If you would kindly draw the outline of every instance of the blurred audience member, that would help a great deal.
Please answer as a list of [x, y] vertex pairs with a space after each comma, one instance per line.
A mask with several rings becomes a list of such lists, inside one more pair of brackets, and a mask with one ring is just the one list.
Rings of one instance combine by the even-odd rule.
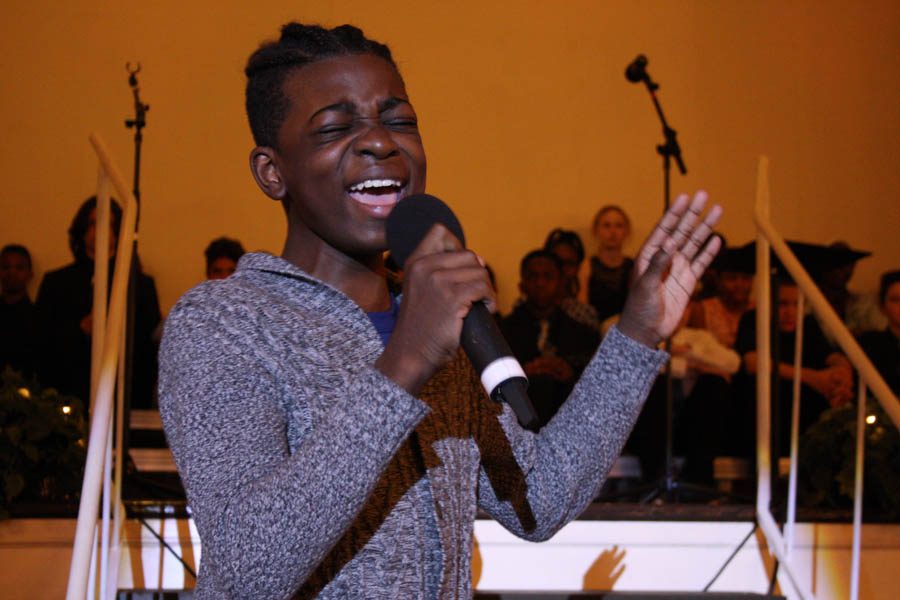
[[[57, 388], [62, 393], [73, 394], [89, 404], [91, 352], [93, 319], [93, 285], [96, 225], [96, 197], [91, 197], [80, 206], [68, 230], [69, 246], [74, 258], [74, 263], [57, 270], [46, 273], [40, 286], [36, 302], [40, 332], [40, 349], [39, 378], [44, 385]], [[156, 348], [152, 335], [161, 318], [155, 283], [151, 277], [139, 272], [136, 286], [133, 369], [132, 407], [147, 408], [152, 405], [156, 378]], [[111, 282], [114, 272], [116, 247], [122, 215], [121, 207], [112, 199], [110, 207], [109, 277]]]
[[[830, 406], [838, 406], [852, 400], [852, 369], [842, 354], [833, 351], [813, 316], [805, 316], [803, 320], [803, 333], [799, 429], [801, 434]], [[773, 379], [779, 383], [773, 391], [773, 400], [778, 400], [772, 411], [773, 437], [779, 457], [789, 453], [790, 428], [792, 409], [792, 382], [794, 375], [794, 353], [797, 325], [800, 317], [797, 311], [798, 286], [792, 281], [784, 280], [776, 283], [777, 303], [775, 307], [778, 334], [772, 341], [773, 354], [777, 348], [778, 362], [773, 369]], [[735, 390], [740, 396], [737, 430], [734, 437], [738, 444], [740, 453], [749, 454], [755, 446], [755, 405], [756, 393], [755, 378], [758, 362], [756, 343], [756, 310], [746, 312], [740, 323], [736, 346], [743, 359], [743, 372], [735, 380]]]
[[[847, 287], [854, 273], [856, 261], [866, 257], [871, 253], [851, 249], [845, 242], [839, 241], [828, 246], [828, 265], [812, 274], [821, 290], [840, 318], [855, 337], [865, 332], [882, 330], [886, 325], [884, 316], [878, 308], [878, 304], [873, 294], [860, 293], [852, 291]], [[830, 333], [825, 329], [826, 338], [833, 343]]]
[[600, 209], [593, 220], [593, 232], [597, 245], [597, 254], [591, 258], [588, 285], [588, 301], [596, 310], [601, 323], [622, 311], [627, 296], [630, 276], [634, 263], [632, 259], [624, 255], [623, 250], [624, 244], [631, 232], [630, 220], [622, 208], [614, 205], [607, 205]]
[[520, 288], [525, 300], [501, 321], [501, 328], [514, 354], [522, 365], [529, 379], [529, 396], [534, 404], [542, 425], [548, 423], [567, 396], [599, 344], [599, 337], [596, 331], [572, 319], [559, 308], [560, 288], [564, 283], [560, 261], [554, 253], [542, 249], [530, 252], [522, 259], [520, 269]]
[[860, 342], [863, 349], [895, 395], [900, 396], [900, 270], [893, 270], [882, 275], [879, 291], [879, 297], [880, 307], [887, 319], [887, 326], [881, 331], [866, 332], [861, 337]]
[[8, 366], [28, 377], [34, 374], [37, 347], [36, 312], [28, 293], [27, 287], [33, 276], [31, 256], [28, 250], [23, 245], [11, 244], [4, 247], [0, 253], [0, 372]]
[[206, 273], [207, 279], [223, 279], [229, 277], [236, 269], [238, 260], [245, 254], [245, 250], [238, 240], [222, 236], [213, 240], [207, 247], [204, 252], [206, 261]]
[[741, 317], [751, 305], [750, 295], [754, 268], [753, 260], [747, 260], [748, 253], [737, 248], [726, 248], [720, 252], [715, 261], [717, 274], [711, 296], [694, 302], [688, 318], [687, 326], [676, 333], [672, 340], [672, 371], [684, 395], [684, 402], [679, 417], [678, 441], [686, 460], [682, 474], [684, 480], [709, 485], [713, 484], [713, 461], [716, 456], [726, 452], [726, 427], [734, 409], [730, 384], [732, 376], [740, 369], [741, 358], [734, 349]]
[[714, 294], [693, 304], [688, 321], [688, 327], [707, 330], [723, 345], [732, 349], [736, 342], [739, 323], [744, 313], [752, 307], [750, 294], [752, 287], [754, 267], [753, 262], [743, 259], [747, 253], [737, 248], [727, 248], [720, 252], [714, 263], [717, 272]]
[[560, 308], [571, 318], [600, 332], [600, 321], [596, 311], [593, 307], [578, 300], [581, 287], [580, 274], [580, 268], [586, 254], [580, 237], [574, 231], [557, 228], [550, 232], [545, 242], [544, 249], [554, 253], [559, 259], [562, 266], [563, 278], [563, 283], [560, 287]]
[[716, 231], [711, 234], [720, 238], [722, 250], [710, 266], [706, 270], [701, 277], [699, 284], [695, 292], [693, 299], [698, 301], [715, 296], [718, 292], [718, 287], [717, 283], [719, 272], [718, 267], [721, 263], [720, 257], [722, 256], [722, 252], [728, 248], [726, 237], [721, 233]]

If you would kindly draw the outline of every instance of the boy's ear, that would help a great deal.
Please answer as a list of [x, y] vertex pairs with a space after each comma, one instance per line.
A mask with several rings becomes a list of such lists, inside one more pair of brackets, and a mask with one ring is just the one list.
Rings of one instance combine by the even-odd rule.
[[250, 168], [256, 182], [262, 191], [271, 198], [279, 201], [285, 198], [287, 190], [278, 165], [277, 154], [273, 148], [262, 146], [257, 146], [250, 152]]

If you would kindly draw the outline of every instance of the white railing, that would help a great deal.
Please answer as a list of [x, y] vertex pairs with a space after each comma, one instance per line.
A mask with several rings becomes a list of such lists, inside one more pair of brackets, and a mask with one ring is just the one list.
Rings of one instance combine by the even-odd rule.
[[[759, 163], [755, 215], [757, 231], [756, 247], [757, 291], [757, 456], [758, 472], [756, 509], [758, 521], [771, 551], [777, 558], [798, 596], [805, 599], [813, 597], [811, 591], [804, 585], [791, 561], [796, 499], [796, 482], [798, 463], [798, 425], [803, 334], [802, 327], [804, 302], [808, 301], [813, 311], [833, 337], [858, 374], [856, 469], [855, 476], [853, 544], [852, 551], [850, 600], [856, 600], [858, 596], [860, 541], [863, 487], [864, 431], [866, 389], [870, 390], [896, 426], [900, 429], [900, 403], [786, 243], [769, 221], [768, 159], [762, 156]], [[771, 308], [770, 249], [775, 253], [800, 290], [798, 301], [798, 328], [795, 338], [793, 397], [787, 520], [782, 534], [770, 509], [771, 496], [770, 415], [771, 370], [770, 339]]]
[[[90, 411], [91, 419], [85, 470], [66, 596], [67, 600], [80, 600], [96, 596], [104, 600], [116, 597], [122, 508], [121, 504], [122, 442], [123, 357], [127, 296], [137, 212], [137, 202], [121, 176], [100, 138], [92, 133], [90, 142], [99, 160], [97, 199]], [[115, 269], [107, 310], [107, 293], [110, 210], [110, 183], [124, 204], [117, 245]], [[113, 401], [117, 401], [114, 445], [112, 424]], [[98, 511], [101, 516], [99, 547], [99, 564], [97, 555]]]

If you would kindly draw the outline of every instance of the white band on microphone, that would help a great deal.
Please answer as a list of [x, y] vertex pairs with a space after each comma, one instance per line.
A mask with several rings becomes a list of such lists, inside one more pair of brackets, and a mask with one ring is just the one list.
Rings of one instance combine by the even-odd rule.
[[497, 359], [487, 365], [481, 374], [481, 380], [484, 387], [488, 394], [492, 395], [495, 388], [508, 379], [520, 377], [526, 379], [527, 378], [521, 366], [517, 360], [510, 356], [506, 356]]

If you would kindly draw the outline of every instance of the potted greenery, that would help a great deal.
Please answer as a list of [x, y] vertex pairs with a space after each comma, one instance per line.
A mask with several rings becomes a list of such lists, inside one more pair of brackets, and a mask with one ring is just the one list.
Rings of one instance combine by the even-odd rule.
[[61, 395], [53, 388], [43, 388], [35, 381], [27, 381], [18, 373], [8, 368], [0, 376], [0, 471], [0, 492], [0, 518], [10, 517], [10, 505], [34, 507], [36, 513], [42, 512], [40, 506], [76, 505], [81, 487], [86, 453], [86, 424], [84, 407], [81, 401], [74, 397]]
[[[854, 491], [856, 432], [856, 405], [849, 404], [826, 411], [820, 418], [802, 437], [799, 451], [800, 461], [798, 476], [798, 486], [801, 502], [808, 506], [839, 508], [851, 508]], [[876, 401], [870, 400], [867, 404], [867, 421], [865, 427], [864, 505], [867, 510], [867, 516], [887, 520], [900, 520], [900, 433]]]

